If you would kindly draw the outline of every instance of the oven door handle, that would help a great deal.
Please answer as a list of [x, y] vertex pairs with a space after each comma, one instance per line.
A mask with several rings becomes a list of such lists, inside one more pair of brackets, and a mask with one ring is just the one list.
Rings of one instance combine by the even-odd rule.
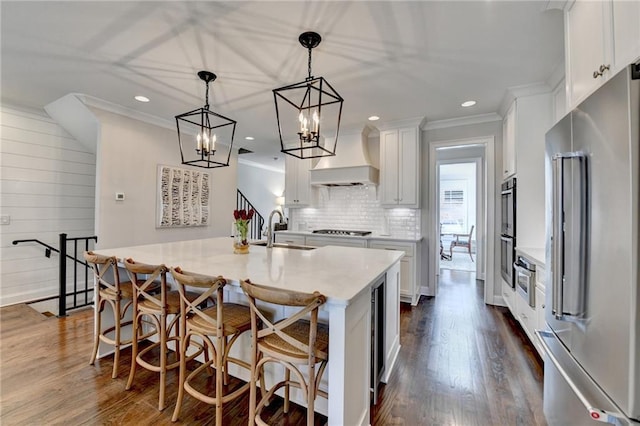
[[513, 189], [507, 189], [509, 190], [505, 190], [501, 192], [501, 195], [509, 195], [513, 193]]
[[513, 265], [517, 272], [530, 278], [533, 276], [533, 272], [525, 268], [520, 264], [516, 262], [514, 262]]
[[501, 236], [501, 240], [507, 242], [513, 241], [513, 238], [511, 237], [507, 237]]

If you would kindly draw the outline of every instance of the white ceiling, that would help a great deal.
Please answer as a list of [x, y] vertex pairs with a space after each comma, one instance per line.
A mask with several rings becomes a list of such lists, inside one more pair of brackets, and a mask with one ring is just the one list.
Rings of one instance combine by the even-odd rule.
[[[562, 12], [545, 9], [547, 1], [392, 1], [274, 2], [270, 1], [170, 2], [91, 2], [87, 1], [1, 2], [1, 64], [2, 102], [38, 109], [69, 93], [83, 93], [172, 122], [174, 116], [204, 105], [204, 84], [195, 74], [204, 69], [216, 73], [218, 78], [211, 86], [211, 109], [238, 121], [234, 148], [244, 147], [256, 151], [245, 158], [277, 165], [281, 164], [272, 89], [304, 80], [307, 74], [307, 52], [298, 42], [298, 34], [310, 30], [320, 33], [324, 41], [313, 52], [313, 75], [325, 77], [344, 99], [342, 127], [363, 126], [371, 114], [381, 116], [381, 122], [424, 117], [431, 121], [497, 112], [508, 88], [547, 81], [563, 58]], [[141, 93], [152, 100], [143, 105], [132, 98]], [[478, 102], [474, 108], [463, 108], [459, 105], [470, 98]], [[245, 141], [245, 136], [254, 136], [256, 141]]]

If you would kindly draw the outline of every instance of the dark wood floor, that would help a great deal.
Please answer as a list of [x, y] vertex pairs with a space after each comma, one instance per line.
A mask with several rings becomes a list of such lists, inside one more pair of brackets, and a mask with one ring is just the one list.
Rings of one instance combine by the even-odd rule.
[[[372, 408], [371, 424], [379, 425], [545, 425], [542, 410], [542, 363], [521, 329], [506, 309], [486, 306], [482, 301], [483, 286], [468, 272], [444, 271], [437, 298], [421, 298], [418, 307], [401, 306], [401, 352], [390, 382], [383, 387], [378, 405]], [[120, 373], [117, 379], [111, 379], [112, 357], [99, 360], [94, 367], [88, 365], [91, 346], [92, 323], [91, 311], [76, 312], [64, 319], [50, 318], [31, 312], [24, 305], [0, 309], [0, 423], [4, 425], [79, 424], [169, 424], [176, 396], [175, 385], [177, 374], [170, 374], [167, 394], [168, 408], [161, 412], [157, 410], [157, 375], [138, 369], [134, 389], [124, 391], [130, 358], [128, 349], [122, 356]], [[180, 424], [214, 424], [214, 409], [186, 395]], [[225, 406], [224, 425], [246, 425], [248, 398], [242, 398]], [[282, 415], [280, 402], [275, 402], [269, 406], [272, 424], [287, 425], [304, 424], [304, 411], [297, 408], [288, 418]], [[317, 414], [315, 424], [325, 424], [326, 418]], [[25, 321], [25, 314], [34, 319]]]

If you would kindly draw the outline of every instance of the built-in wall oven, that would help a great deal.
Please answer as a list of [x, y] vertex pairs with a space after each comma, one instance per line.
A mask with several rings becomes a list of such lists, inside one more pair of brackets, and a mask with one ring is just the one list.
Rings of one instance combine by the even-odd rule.
[[515, 287], [515, 278], [513, 265], [515, 256], [516, 215], [516, 178], [507, 179], [502, 185], [501, 198], [501, 232], [500, 236], [501, 240], [500, 244], [501, 250], [501, 274], [504, 280], [513, 288]]

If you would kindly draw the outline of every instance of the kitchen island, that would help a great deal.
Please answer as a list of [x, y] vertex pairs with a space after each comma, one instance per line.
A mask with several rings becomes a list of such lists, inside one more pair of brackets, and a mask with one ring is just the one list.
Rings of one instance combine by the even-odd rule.
[[[222, 275], [230, 281], [227, 300], [247, 303], [239, 287], [239, 280], [248, 278], [253, 282], [273, 287], [311, 293], [318, 290], [328, 298], [323, 308], [320, 317], [328, 321], [330, 329], [329, 352], [329, 364], [321, 385], [328, 390], [328, 401], [318, 398], [316, 410], [328, 416], [329, 425], [369, 425], [372, 326], [371, 315], [371, 287], [384, 279], [384, 352], [385, 369], [382, 381], [388, 380], [400, 348], [399, 335], [399, 291], [400, 263], [403, 253], [399, 251], [329, 246], [308, 250], [287, 248], [251, 246], [249, 255], [233, 254], [232, 238], [212, 238], [206, 239], [107, 249], [95, 249], [97, 253], [116, 256], [120, 259], [129, 258], [146, 263], [180, 267], [184, 270], [210, 275]], [[249, 338], [237, 345], [240, 352], [235, 355], [249, 360]], [[230, 373], [248, 381], [248, 372], [239, 369]], [[285, 312], [273, 313], [284, 316]]]

